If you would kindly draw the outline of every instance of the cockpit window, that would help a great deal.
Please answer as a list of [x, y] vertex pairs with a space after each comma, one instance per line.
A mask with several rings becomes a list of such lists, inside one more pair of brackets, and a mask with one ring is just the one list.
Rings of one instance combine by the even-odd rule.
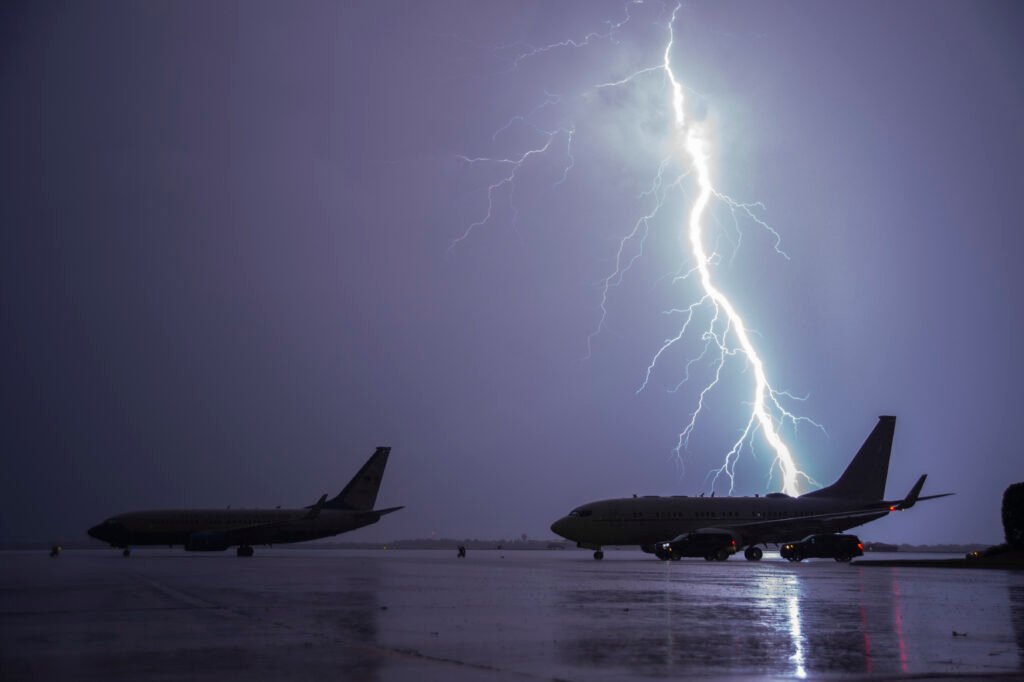
[[587, 517], [592, 514], [592, 510], [586, 509], [577, 509], [570, 512], [569, 516], [574, 517]]

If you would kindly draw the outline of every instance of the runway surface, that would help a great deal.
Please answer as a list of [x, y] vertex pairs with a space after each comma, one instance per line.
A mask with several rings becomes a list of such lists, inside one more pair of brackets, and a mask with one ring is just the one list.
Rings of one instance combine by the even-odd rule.
[[704, 677], [1024, 677], [1024, 572], [866, 567], [819, 560], [790, 565], [769, 552], [759, 564], [742, 560], [660, 562], [637, 551], [608, 551], [602, 563], [582, 551], [470, 551], [467, 559], [456, 559], [454, 551], [375, 551], [257, 548], [255, 558], [237, 558], [233, 553], [197, 554], [165, 549], [139, 549], [127, 560], [115, 550], [68, 551], [53, 560], [43, 552], [0, 552], [0, 680], [295, 680], [632, 679]]

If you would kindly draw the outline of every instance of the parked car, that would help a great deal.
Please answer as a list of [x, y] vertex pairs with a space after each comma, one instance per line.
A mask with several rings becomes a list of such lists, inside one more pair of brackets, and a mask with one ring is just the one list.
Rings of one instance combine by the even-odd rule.
[[655, 548], [655, 554], [662, 560], [677, 560], [683, 557], [703, 557], [709, 561], [715, 560], [722, 561], [726, 560], [737, 551], [736, 538], [730, 533], [724, 531], [708, 530], [702, 530], [681, 535], [668, 542], [659, 543]]
[[863, 545], [857, 536], [838, 534], [818, 534], [809, 536], [798, 542], [784, 544], [780, 549], [780, 555], [784, 558], [794, 562], [798, 562], [805, 558], [832, 558], [839, 562], [848, 562], [854, 557], [863, 556]]

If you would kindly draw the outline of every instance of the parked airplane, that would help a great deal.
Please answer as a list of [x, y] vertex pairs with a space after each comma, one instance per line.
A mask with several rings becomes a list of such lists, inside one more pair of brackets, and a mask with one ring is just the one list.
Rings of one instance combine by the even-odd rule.
[[89, 535], [124, 550], [127, 557], [130, 546], [149, 545], [183, 545], [187, 551], [222, 551], [237, 545], [237, 556], [253, 556], [253, 546], [301, 542], [335, 535], [375, 523], [384, 515], [403, 508], [373, 509], [390, 451], [390, 447], [378, 447], [375, 452], [339, 494], [330, 500], [324, 495], [313, 505], [300, 509], [194, 509], [135, 512], [117, 515], [89, 529]]
[[950, 494], [919, 496], [927, 476], [923, 474], [904, 499], [887, 501], [883, 499], [895, 426], [895, 416], [883, 416], [839, 479], [832, 485], [794, 498], [782, 493], [772, 493], [762, 497], [725, 497], [649, 496], [596, 501], [576, 508], [550, 526], [553, 532], [577, 543], [578, 547], [594, 549], [594, 559], [603, 559], [602, 546], [638, 545], [646, 552], [653, 553], [655, 543], [668, 541], [685, 533], [700, 530], [725, 530], [734, 536], [738, 547], [746, 547], [745, 558], [755, 561], [762, 557], [761, 545], [795, 541], [813, 533], [835, 533], [884, 517], [891, 512], [909, 509], [918, 501], [944, 497]]

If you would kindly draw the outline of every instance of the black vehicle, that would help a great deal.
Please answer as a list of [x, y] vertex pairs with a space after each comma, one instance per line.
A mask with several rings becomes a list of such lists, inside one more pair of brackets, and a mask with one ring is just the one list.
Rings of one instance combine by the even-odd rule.
[[715, 560], [722, 561], [726, 560], [737, 551], [736, 539], [732, 534], [725, 531], [707, 530], [702, 530], [681, 535], [668, 542], [658, 543], [655, 547], [654, 555], [663, 560], [677, 560], [683, 557], [703, 557], [709, 561]]
[[838, 534], [820, 534], [809, 536], [798, 542], [784, 544], [780, 549], [780, 556], [794, 562], [798, 562], [805, 558], [832, 558], [839, 562], [848, 562], [854, 557], [863, 555], [863, 545], [857, 536]]

